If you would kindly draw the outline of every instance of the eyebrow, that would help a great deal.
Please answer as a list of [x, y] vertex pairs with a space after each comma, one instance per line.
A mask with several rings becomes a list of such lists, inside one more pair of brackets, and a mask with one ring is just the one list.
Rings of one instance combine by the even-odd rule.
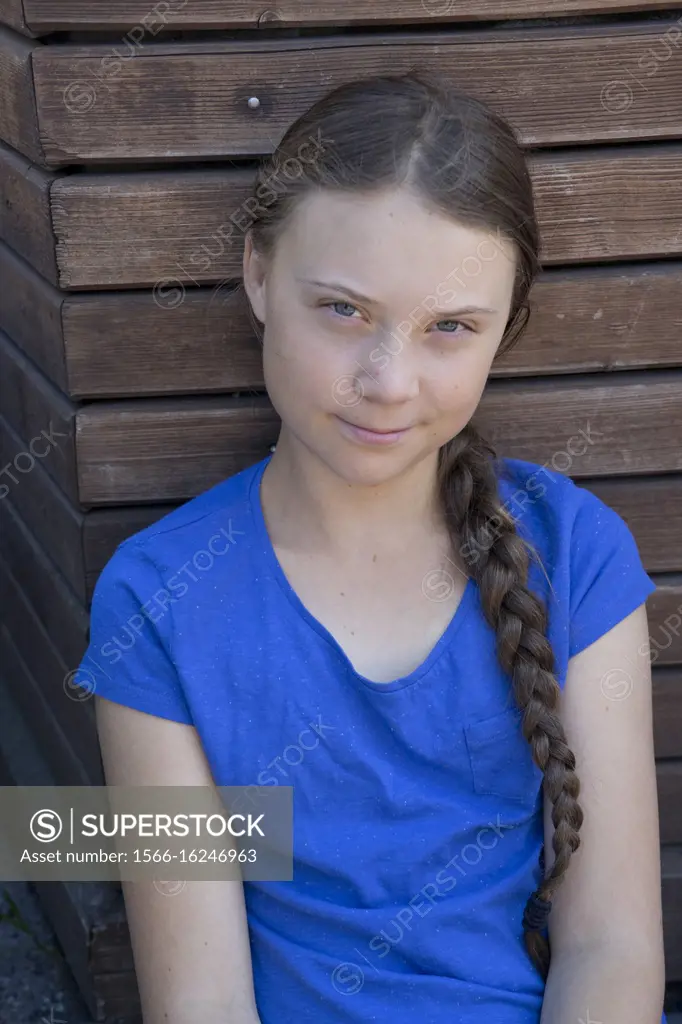
[[[357, 300], [365, 303], [369, 305], [378, 305], [377, 301], [365, 296], [346, 285], [339, 283], [321, 281], [310, 279], [296, 278], [299, 282], [337, 291], [342, 292]], [[495, 314], [499, 311], [490, 307], [471, 305], [448, 311], [428, 310], [433, 315], [443, 318], [480, 313]]]

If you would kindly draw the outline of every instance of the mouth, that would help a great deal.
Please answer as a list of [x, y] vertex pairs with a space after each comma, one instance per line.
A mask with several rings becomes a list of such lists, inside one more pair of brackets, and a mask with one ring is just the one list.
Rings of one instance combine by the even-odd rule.
[[350, 422], [338, 416], [337, 417], [345, 434], [353, 437], [353, 439], [371, 443], [388, 444], [398, 440], [404, 436], [412, 429], [412, 425], [387, 429], [383, 429], [364, 427]]

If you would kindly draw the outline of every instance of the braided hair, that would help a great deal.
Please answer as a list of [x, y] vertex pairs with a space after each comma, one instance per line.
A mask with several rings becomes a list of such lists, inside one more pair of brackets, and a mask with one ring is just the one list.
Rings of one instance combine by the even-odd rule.
[[[484, 617], [496, 633], [498, 661], [511, 679], [514, 699], [522, 714], [522, 731], [531, 748], [533, 759], [544, 775], [543, 788], [552, 805], [554, 863], [549, 873], [529, 899], [522, 919], [527, 950], [545, 979], [549, 968], [549, 947], [543, 931], [554, 894], [568, 866], [571, 853], [577, 849], [583, 816], [578, 800], [580, 784], [575, 771], [575, 756], [567, 745], [565, 733], [556, 710], [561, 690], [553, 673], [555, 656], [546, 635], [547, 626], [546, 607], [527, 586], [529, 555], [525, 541], [517, 533], [513, 518], [501, 503], [498, 491], [499, 463], [494, 449], [470, 423], [451, 441], [442, 447], [439, 454], [439, 491], [444, 514], [461, 552], [472, 553], [467, 565], [480, 590]], [[496, 523], [492, 538], [490, 524]]]

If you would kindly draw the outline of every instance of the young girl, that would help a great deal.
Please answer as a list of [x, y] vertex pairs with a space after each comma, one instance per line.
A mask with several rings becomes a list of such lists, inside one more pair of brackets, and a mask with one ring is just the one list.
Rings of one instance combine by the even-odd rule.
[[[663, 1000], [659, 846], [646, 599], [654, 590], [625, 521], [590, 492], [548, 466], [499, 456], [471, 424], [493, 361], [525, 327], [539, 244], [529, 176], [513, 131], [499, 116], [433, 77], [414, 73], [353, 82], [329, 94], [293, 125], [257, 177], [243, 261], [245, 291], [263, 334], [264, 382], [282, 425], [275, 450], [122, 543], [98, 580], [92, 608], [91, 641], [82, 669], [106, 660], [96, 682], [97, 718], [108, 785], [282, 785], [294, 787], [294, 881], [189, 882], [174, 896], [143, 882], [123, 883], [145, 1024], [366, 1024], [659, 1024]], [[577, 419], [569, 447], [575, 458], [600, 439]]]

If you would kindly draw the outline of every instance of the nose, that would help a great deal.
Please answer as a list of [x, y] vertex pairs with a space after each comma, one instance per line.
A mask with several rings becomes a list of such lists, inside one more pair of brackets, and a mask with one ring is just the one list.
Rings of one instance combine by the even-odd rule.
[[361, 382], [364, 396], [367, 400], [388, 404], [404, 402], [414, 399], [419, 393], [419, 369], [416, 350], [409, 340], [396, 332], [383, 332], [367, 340], [356, 356], [355, 374]]

